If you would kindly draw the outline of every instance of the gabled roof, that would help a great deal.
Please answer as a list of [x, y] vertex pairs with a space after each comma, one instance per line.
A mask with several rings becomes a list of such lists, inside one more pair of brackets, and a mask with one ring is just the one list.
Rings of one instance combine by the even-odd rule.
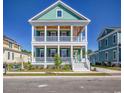
[[87, 18], [75, 10], [73, 9], [69, 6], [60, 0], [58, 0], [58, 1], [54, 3], [50, 6], [36, 15], [30, 19], [29, 18], [29, 22], [35, 21], [35, 19], [39, 18], [41, 16], [45, 13], [52, 9], [53, 8], [60, 4], [67, 9], [79, 17], [83, 20], [88, 21], [86, 22], [90, 22], [90, 19]]
[[3, 39], [9, 42], [16, 44], [20, 46], [20, 44], [19, 44], [14, 40], [9, 37], [8, 37], [4, 35], [3, 34]]
[[99, 35], [97, 39], [97, 40], [106, 35], [109, 33], [110, 33], [116, 30], [120, 29], [120, 27], [108, 27], [104, 29]]

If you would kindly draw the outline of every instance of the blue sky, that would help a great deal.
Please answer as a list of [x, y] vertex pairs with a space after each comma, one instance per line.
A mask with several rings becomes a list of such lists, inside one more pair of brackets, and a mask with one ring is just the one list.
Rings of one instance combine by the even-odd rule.
[[[6, 35], [10, 37], [15, 40], [22, 45], [22, 49], [23, 48], [30, 51], [31, 49], [31, 26], [28, 22], [28, 18], [29, 19], [38, 13], [46, 8], [57, 0], [3, 0], [4, 4], [4, 10], [3, 8], [4, 14], [4, 23], [3, 21], [4, 27], [4, 35]], [[88, 26], [88, 48], [94, 50], [96, 50], [98, 46], [96, 40], [100, 32], [106, 27], [120, 27], [121, 21], [121, 0], [61, 0], [82, 14], [90, 19], [91, 19], [91, 23]]]

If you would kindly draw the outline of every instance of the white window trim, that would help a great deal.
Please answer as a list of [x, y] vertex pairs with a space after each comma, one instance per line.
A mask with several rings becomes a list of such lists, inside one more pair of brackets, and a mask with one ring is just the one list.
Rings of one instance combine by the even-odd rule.
[[114, 43], [114, 35], [116, 38], [116, 34], [113, 34], [113, 44], [117, 43], [116, 42], [116, 39]]
[[[113, 60], [116, 60], [117, 58], [117, 51], [115, 50], [113, 50]], [[114, 51], [116, 53], [115, 55], [115, 59], [114, 56]]]
[[[108, 61], [108, 52], [105, 52], [105, 60]], [[107, 60], [106, 57], [106, 53], [107, 55]]]
[[[56, 9], [56, 18], [63, 18], [63, 10], [61, 9]], [[62, 12], [62, 16], [60, 17], [57, 16], [57, 12], [60, 11]]]

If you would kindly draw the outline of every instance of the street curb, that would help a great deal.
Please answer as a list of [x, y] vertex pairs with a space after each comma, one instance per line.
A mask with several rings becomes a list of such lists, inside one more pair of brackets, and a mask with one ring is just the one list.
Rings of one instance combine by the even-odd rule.
[[121, 76], [3, 76], [3, 80], [5, 78], [6, 79], [17, 78], [17, 79], [30, 78], [120, 78], [121, 80]]

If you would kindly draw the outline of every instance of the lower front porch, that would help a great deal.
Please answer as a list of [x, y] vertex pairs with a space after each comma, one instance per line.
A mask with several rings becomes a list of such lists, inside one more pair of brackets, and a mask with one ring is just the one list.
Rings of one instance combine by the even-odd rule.
[[85, 62], [86, 60], [86, 58], [85, 49], [86, 51], [85, 47], [79, 46], [34, 46], [33, 49], [32, 63], [37, 64], [43, 64], [50, 65], [54, 64], [54, 58], [55, 54], [57, 54], [61, 57], [62, 63], [63, 64], [72, 64], [72, 60], [75, 62]]

